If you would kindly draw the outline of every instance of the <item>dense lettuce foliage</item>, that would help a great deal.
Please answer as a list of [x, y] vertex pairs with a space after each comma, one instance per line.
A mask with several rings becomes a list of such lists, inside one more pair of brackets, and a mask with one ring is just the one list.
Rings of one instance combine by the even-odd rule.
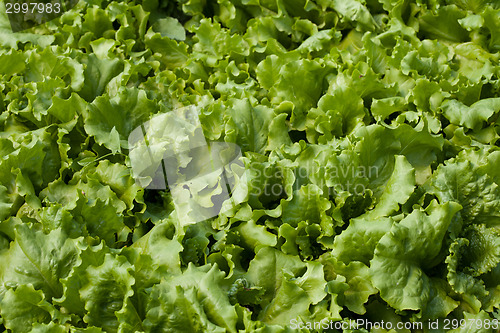
[[[494, 328], [469, 323], [500, 320], [500, 4], [494, 0], [133, 0], [129, 1], [85, 0], [57, 19], [25, 31], [13, 33], [2, 3], [0, 17], [0, 332], [321, 332], [307, 326], [319, 321], [347, 322], [358, 319], [395, 323], [440, 321], [442, 331], [447, 331], [445, 319], [465, 319], [469, 326], [456, 328], [455, 332], [494, 332]], [[242, 149], [245, 166], [250, 172], [242, 202], [236, 208], [204, 222], [186, 226], [176, 217], [171, 192], [139, 188], [131, 173], [127, 139], [131, 131], [157, 114], [196, 104], [206, 139], [236, 143]]]

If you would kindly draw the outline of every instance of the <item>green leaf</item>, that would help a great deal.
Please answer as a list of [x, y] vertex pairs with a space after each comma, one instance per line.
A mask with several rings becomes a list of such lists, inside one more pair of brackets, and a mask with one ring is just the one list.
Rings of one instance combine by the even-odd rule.
[[[467, 81], [480, 82], [482, 78], [490, 79], [494, 71], [495, 58], [480, 45], [473, 43], [462, 43], [455, 46], [454, 50], [457, 58], [459, 61], [459, 73], [465, 76]], [[461, 101], [468, 105], [473, 104], [463, 100]]]
[[262, 105], [252, 106], [248, 99], [239, 100], [233, 99], [228, 102], [228, 110], [224, 116], [226, 124], [225, 129], [225, 142], [233, 142], [239, 145], [243, 151], [252, 151], [260, 153], [264, 152], [268, 141], [270, 124], [274, 116], [272, 109]]
[[176, 230], [174, 224], [168, 220], [158, 224], [154, 227], [145, 235], [135, 241], [132, 247], [138, 249], [140, 253], [143, 253], [151, 256], [154, 264], [160, 266], [165, 266], [166, 269], [172, 273], [180, 273], [180, 258], [179, 254], [184, 248], [176, 237], [175, 238]]
[[303, 42], [297, 49], [299, 51], [303, 53], [307, 53], [317, 55], [324, 53], [332, 47], [340, 42], [341, 38], [341, 33], [332, 28], [327, 30], [322, 30], [314, 33]]
[[233, 284], [230, 289], [228, 293], [231, 304], [239, 303], [239, 304], [244, 306], [253, 305], [259, 304], [261, 302], [264, 292], [261, 287], [251, 287], [245, 279], [237, 279]]
[[310, 304], [315, 304], [324, 298], [326, 294], [324, 291], [325, 282], [322, 267], [316, 263], [303, 263], [298, 257], [286, 255], [269, 247], [263, 247], [257, 253], [255, 257], [250, 263], [246, 278], [251, 285], [258, 287], [262, 287], [265, 292], [262, 298], [261, 306], [263, 310], [259, 315], [259, 319], [269, 323], [286, 324], [291, 319], [300, 314], [306, 314]]
[[489, 49], [493, 52], [498, 52], [500, 49], [500, 35], [499, 31], [500, 25], [499, 21], [500, 15], [500, 9], [494, 9], [489, 6], [485, 8], [483, 16], [485, 20], [485, 26], [487, 27], [491, 34], [489, 42]]
[[51, 306], [45, 299], [45, 296], [41, 290], [36, 290], [30, 285], [21, 285], [14, 289], [8, 289], [0, 300], [0, 314], [4, 320], [5, 327], [15, 332], [31, 332], [32, 325], [36, 323], [49, 323], [51, 319], [51, 316], [48, 310]]
[[7, 188], [10, 194], [17, 194], [16, 183], [16, 176], [13, 172], [14, 169], [19, 169], [24, 177], [28, 179], [32, 184], [35, 190], [38, 191], [56, 178], [60, 164], [60, 158], [57, 146], [53, 140], [49, 129], [42, 129], [35, 132], [28, 133], [23, 139], [26, 140], [20, 144], [16, 144], [16, 150], [5, 156], [0, 162], [0, 180]]
[[468, 239], [469, 243], [463, 250], [460, 264], [466, 267], [464, 271], [474, 276], [478, 276], [488, 272], [497, 266], [500, 262], [500, 235], [496, 228], [487, 228], [483, 225], [473, 225], [464, 230], [463, 237]]
[[178, 20], [172, 17], [168, 17], [166, 18], [157, 20], [153, 25], [153, 30], [160, 33], [164, 37], [168, 37], [173, 39], [182, 40], [186, 40], [186, 33], [183, 26], [179, 22]]
[[257, 249], [264, 246], [275, 246], [277, 243], [277, 237], [266, 229], [265, 226], [257, 225], [252, 219], [241, 224], [234, 230], [239, 231], [241, 236], [242, 244], [253, 249]]
[[280, 277], [281, 283], [272, 301], [259, 315], [258, 319], [269, 324], [282, 324], [289, 323], [291, 319], [296, 318], [297, 316], [306, 314], [310, 304], [310, 301], [305, 291], [293, 281], [291, 280], [292, 276], [287, 276], [286, 272], [282, 272]]
[[371, 111], [375, 119], [379, 121], [382, 121], [395, 112], [405, 111], [404, 110], [406, 106], [405, 99], [401, 97], [387, 97], [389, 98], [376, 99], [372, 101]]
[[[333, 136], [343, 136], [349, 134], [358, 127], [363, 124], [363, 120], [365, 116], [363, 105], [363, 100], [357, 95], [353, 89], [347, 88], [340, 88], [322, 96], [318, 103], [318, 109], [314, 109], [309, 112], [307, 116], [307, 123], [312, 130], [324, 135], [324, 141], [331, 140]], [[312, 138], [312, 133], [305, 132]], [[316, 141], [314, 138], [310, 140]]]
[[478, 313], [482, 306], [481, 300], [487, 296], [488, 292], [482, 280], [473, 277], [473, 276], [461, 271], [461, 263], [463, 254], [468, 254], [463, 250], [468, 248], [469, 240], [464, 238], [458, 238], [450, 246], [449, 254], [445, 260], [447, 267], [447, 279], [453, 290], [459, 294], [464, 307], [472, 312]]
[[223, 333], [225, 330], [208, 321], [202, 310], [202, 304], [198, 301], [194, 290], [185, 290], [180, 286], [171, 287], [165, 283], [161, 283], [154, 286], [151, 292], [151, 300], [148, 313], [145, 322], [145, 326], [148, 331], [154, 331], [159, 330], [183, 333], [194, 332], [192, 333], [212, 332]]
[[108, 159], [100, 162], [95, 171], [95, 175], [98, 176], [98, 179], [102, 184], [107, 185], [115, 192], [118, 198], [125, 203], [128, 209], [132, 209], [134, 206], [134, 202], [142, 202], [142, 196], [143, 190], [136, 184], [134, 179], [132, 178], [130, 169], [121, 164], [108, 162]]
[[143, 123], [147, 121], [149, 117], [156, 109], [155, 103], [147, 98], [146, 93], [142, 90], [131, 88], [123, 88], [112, 98], [105, 96], [101, 96], [95, 99], [84, 113], [85, 125], [85, 129], [89, 135], [95, 136], [97, 142], [105, 146], [114, 153], [119, 152], [122, 147], [121, 140], [127, 140], [129, 135], [132, 131]]
[[76, 238], [83, 233], [84, 228], [81, 224], [77, 223], [73, 220], [73, 216], [70, 211], [69, 211], [59, 204], [53, 204], [47, 207], [42, 207], [39, 212], [40, 217], [40, 221], [43, 227], [43, 232], [48, 233], [51, 231], [60, 229], [67, 235], [71, 238]]
[[446, 318], [452, 311], [458, 307], [460, 303], [451, 297], [449, 296], [450, 290], [449, 292], [450, 287], [444, 280], [435, 278], [431, 278], [431, 288], [430, 293], [429, 300], [422, 312], [421, 316], [417, 321], [424, 321], [427, 319], [434, 320], [438, 318]]
[[211, 22], [207, 19], [202, 19], [198, 27], [193, 29], [196, 35], [197, 42], [193, 46], [193, 51], [205, 54], [205, 56], [209, 65], [215, 64], [215, 59], [222, 59], [222, 54], [230, 54], [232, 53], [240, 55], [248, 55], [248, 47], [246, 42], [239, 34], [231, 34], [227, 29], [221, 28], [220, 24]]
[[9, 250], [1, 254], [0, 279], [1, 283], [12, 287], [30, 284], [37, 290], [42, 290], [49, 301], [53, 297], [58, 297], [62, 296], [63, 290], [60, 280], [68, 275], [72, 267], [76, 263], [77, 257], [77, 250], [73, 240], [67, 239], [62, 230], [55, 230], [46, 235], [40, 231], [36, 231], [30, 228], [25, 224], [21, 224], [15, 227], [15, 239]]
[[291, 121], [292, 126], [299, 130], [303, 130], [305, 126], [306, 113], [308, 109], [315, 106], [321, 96], [323, 85], [323, 78], [328, 74], [329, 70], [326, 66], [312, 60], [303, 59], [287, 63], [280, 68], [279, 73], [279, 78], [275, 85], [270, 88], [269, 94], [273, 103], [276, 104], [286, 101], [292, 102], [295, 108], [292, 112]]
[[13, 204], [9, 197], [8, 190], [5, 186], [1, 185], [0, 186], [0, 220], [3, 220], [7, 218], [11, 213], [10, 211]]
[[26, 76], [27, 80], [32, 81], [42, 81], [48, 77], [63, 79], [73, 90], [77, 91], [81, 89], [84, 83], [84, 66], [75, 59], [65, 56], [59, 54], [51, 48], [47, 48], [39, 53], [35, 52], [29, 55]]
[[26, 68], [26, 54], [13, 50], [12, 49], [9, 53], [5, 53], [0, 55], [0, 73], [3, 75], [11, 76], [12, 74], [23, 72]]
[[369, 267], [361, 262], [355, 261], [350, 262], [347, 265], [337, 259], [336, 254], [324, 254], [320, 259], [325, 267], [326, 280], [335, 280], [340, 276], [345, 277], [345, 281], [348, 285], [348, 288], [341, 293], [343, 300], [343, 304], [350, 310], [358, 314], [365, 314], [366, 310], [364, 305], [368, 300], [371, 295], [378, 293], [378, 290], [372, 286]]
[[181, 42], [177, 42], [174, 40], [167, 37], [162, 37], [162, 35], [158, 33], [154, 34], [150, 33], [151, 31], [146, 35], [145, 43], [148, 48], [152, 50], [152, 52], [157, 53], [159, 59], [164, 66], [169, 69], [176, 68], [184, 65], [187, 61], [189, 57], [187, 52], [188, 46]]
[[299, 190], [295, 190], [293, 198], [289, 201], [284, 201], [282, 205], [283, 212], [282, 217], [283, 222], [295, 227], [302, 221], [307, 221], [311, 223], [326, 224], [331, 223], [331, 218], [327, 215], [327, 211], [332, 207], [331, 203], [323, 195], [322, 191], [315, 184], [308, 184], [310, 185], [302, 186]]
[[237, 313], [230, 303], [223, 281], [224, 275], [216, 266], [211, 266], [196, 267], [190, 264], [187, 269], [182, 275], [172, 276], [153, 287], [151, 298], [151, 302], [148, 306], [148, 310], [145, 325], [147, 329], [160, 329], [177, 332], [236, 332]]
[[256, 72], [257, 78], [261, 86], [268, 90], [272, 88], [280, 79], [280, 71], [283, 65], [285, 64], [282, 59], [275, 55], [270, 55], [265, 59], [258, 64], [255, 70]]
[[29, 332], [32, 333], [53, 333], [51, 332], [58, 333], [64, 333], [68, 332], [68, 330], [67, 326], [62, 325], [52, 322], [47, 324], [43, 324], [37, 323], [33, 325], [33, 329]]
[[113, 29], [112, 23], [110, 18], [106, 11], [100, 8], [93, 7], [95, 8], [89, 8], [83, 18], [84, 20], [82, 24], [82, 28], [86, 31], [90, 31], [94, 35], [96, 39], [102, 37], [103, 37], [104, 33], [108, 31]]
[[84, 317], [84, 321], [89, 324], [98, 326], [109, 332], [117, 332], [119, 324], [117, 317], [117, 312], [123, 309], [126, 305], [127, 300], [133, 295], [132, 285], [135, 281], [131, 274], [132, 266], [124, 256], [114, 256], [107, 254], [104, 258], [104, 262], [99, 266], [89, 266], [86, 270], [86, 276], [88, 283], [81, 288], [79, 292], [82, 300], [85, 304], [85, 309], [88, 311]]
[[358, 23], [360, 28], [364, 30], [375, 30], [376, 24], [373, 18], [368, 10], [361, 1], [353, 0], [344, 1], [338, 0], [333, 0], [332, 7], [347, 21], [354, 21]]
[[110, 246], [114, 245], [116, 240], [116, 235], [124, 228], [123, 220], [123, 216], [118, 215], [115, 208], [110, 204], [110, 200], [103, 201], [99, 199], [93, 202], [80, 196], [79, 200], [77, 202], [77, 207], [71, 212], [75, 217], [76, 222], [84, 225], [89, 234], [93, 236], [97, 236], [105, 241]]
[[105, 255], [110, 252], [109, 248], [105, 247], [103, 242], [96, 246], [92, 246], [81, 241], [77, 243], [77, 245], [80, 251], [79, 255], [74, 265], [68, 275], [60, 280], [63, 287], [63, 295], [57, 299], [53, 299], [53, 304], [56, 304], [66, 311], [77, 315], [83, 317], [86, 312], [85, 307], [85, 302], [80, 298], [80, 289], [88, 283], [88, 278], [86, 272], [88, 267], [92, 266], [96, 267], [100, 266], [104, 263]]
[[[370, 263], [370, 268], [373, 284], [380, 292], [381, 297], [391, 306], [399, 310], [409, 309], [414, 310], [422, 310], [430, 299], [431, 281], [423, 270], [436, 265], [435, 261], [440, 252], [442, 241], [453, 216], [461, 207], [455, 203], [446, 203], [439, 206], [434, 200], [426, 210], [415, 210], [400, 222], [392, 226], [391, 230], [382, 237], [376, 247], [374, 256]], [[390, 280], [386, 276], [391, 276]]]
[[421, 32], [429, 39], [435, 39], [433, 38], [443, 39], [455, 42], [461, 42], [466, 41], [468, 35], [466, 30], [462, 28], [457, 21], [465, 16], [464, 12], [453, 5], [450, 6], [444, 6], [438, 9], [438, 10], [435, 16], [430, 10], [419, 18], [419, 27]]
[[459, 101], [455, 100], [448, 100], [443, 103], [441, 107], [446, 118], [452, 123], [457, 125], [464, 126], [467, 128], [476, 130], [483, 127], [484, 122], [488, 122], [489, 118], [500, 111], [500, 98], [490, 98], [481, 100], [468, 107]]
[[92, 102], [97, 97], [102, 95], [106, 90], [107, 86], [111, 80], [124, 70], [124, 65], [119, 59], [99, 59], [95, 54], [90, 54], [86, 61], [86, 66], [84, 75], [85, 79], [82, 89], [79, 93], [80, 96], [88, 102]]
[[332, 252], [336, 258], [346, 264], [355, 261], [359, 261], [368, 265], [371, 259], [373, 258], [376, 246], [380, 240], [386, 233], [390, 231], [393, 224], [394, 223], [391, 218], [380, 217], [375, 219], [370, 217], [365, 219], [363, 216], [351, 220], [348, 227], [339, 235], [335, 238]]
[[269, 132], [266, 150], [273, 150], [279, 148], [283, 145], [291, 145], [292, 142], [288, 133], [288, 125], [286, 119], [287, 115], [285, 113], [281, 113], [273, 118], [269, 127]]
[[446, 161], [444, 165], [440, 165], [430, 181], [428, 189], [429, 193], [434, 193], [442, 203], [452, 201], [459, 203], [464, 208], [461, 212], [463, 219], [466, 224], [477, 223], [483, 223], [497, 225], [500, 217], [500, 198], [498, 185], [491, 178], [488, 174], [482, 174], [477, 165], [469, 160], [468, 154], [465, 150], [464, 153], [457, 158]]
[[399, 211], [399, 206], [405, 203], [413, 192], [415, 187], [415, 177], [414, 170], [403, 155], [395, 155], [395, 163], [394, 170], [391, 176], [385, 186], [385, 189], [380, 198], [375, 208], [367, 213], [365, 219], [372, 218], [377, 218], [383, 216], [389, 216], [393, 213]]
[[52, 97], [52, 103], [48, 109], [47, 108], [47, 113], [53, 116], [58, 120], [63, 123], [68, 122], [72, 120], [78, 116], [83, 113], [84, 109], [86, 108], [86, 104], [84, 100], [78, 95], [76, 93], [72, 93], [70, 98], [66, 99], [61, 98], [57, 96]]
[[426, 182], [430, 175], [432, 165], [440, 160], [444, 146], [445, 141], [441, 134], [435, 135], [431, 134], [426, 127], [416, 129], [403, 123], [394, 130], [394, 135], [400, 143], [400, 148], [395, 152], [399, 155], [404, 155], [415, 170], [415, 180], [417, 185], [421, 185]]

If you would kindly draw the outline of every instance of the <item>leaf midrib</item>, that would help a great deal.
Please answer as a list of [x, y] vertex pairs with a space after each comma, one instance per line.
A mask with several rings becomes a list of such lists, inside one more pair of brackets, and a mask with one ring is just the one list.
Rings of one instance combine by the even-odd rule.
[[37, 270], [39, 274], [42, 278], [46, 284], [50, 289], [53, 295], [53, 296], [57, 296], [57, 294], [55, 290], [51, 284], [50, 284], [48, 279], [46, 278], [42, 272], [41, 268], [36, 265], [34, 260], [29, 256], [28, 255], [24, 248], [23, 248], [19, 242], [17, 242], [17, 244], [25, 256], [32, 265]]

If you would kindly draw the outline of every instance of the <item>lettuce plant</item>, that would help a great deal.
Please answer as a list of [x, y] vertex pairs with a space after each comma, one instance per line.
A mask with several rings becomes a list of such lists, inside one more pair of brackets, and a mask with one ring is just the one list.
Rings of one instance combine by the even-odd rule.
[[[0, 9], [0, 331], [13, 332], [372, 332], [496, 332], [500, 327], [500, 4], [494, 0], [142, 0], [82, 0], [51, 21], [14, 33], [2, 2]], [[151, 122], [153, 131], [188, 129], [154, 121], [184, 107], [196, 107], [199, 123], [192, 130], [216, 147], [238, 147], [239, 161], [226, 169], [236, 175], [225, 188], [222, 171], [191, 185], [200, 191], [181, 212], [183, 188], [147, 187], [149, 179], [134, 168], [133, 132]], [[175, 164], [181, 170], [201, 170], [192, 151], [186, 148]], [[217, 201], [224, 208], [200, 222], [191, 219], [202, 209], [210, 209]], [[149, 152], [157, 153], [154, 171], [162, 164], [162, 144], [151, 141]], [[169, 144], [193, 148], [178, 134]], [[231, 194], [233, 205], [223, 206], [220, 194]], [[379, 329], [368, 325], [385, 322]]]

